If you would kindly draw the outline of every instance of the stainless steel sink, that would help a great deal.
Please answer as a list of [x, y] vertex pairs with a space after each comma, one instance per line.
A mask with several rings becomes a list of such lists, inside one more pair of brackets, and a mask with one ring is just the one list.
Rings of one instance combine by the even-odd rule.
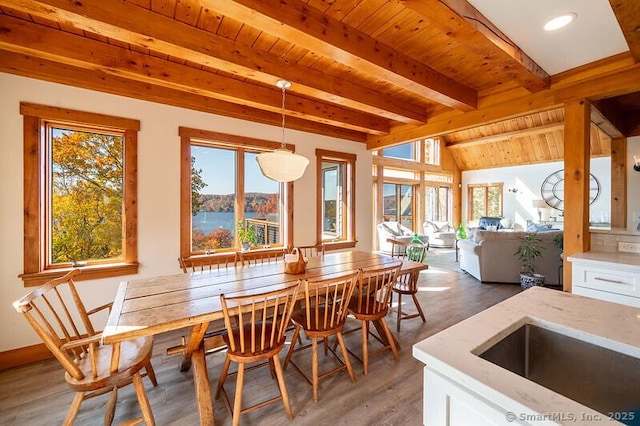
[[608, 416], [613, 416], [617, 413], [639, 412], [640, 408], [640, 359], [532, 324], [525, 324], [480, 354], [482, 358], [551, 390], [578, 402]]

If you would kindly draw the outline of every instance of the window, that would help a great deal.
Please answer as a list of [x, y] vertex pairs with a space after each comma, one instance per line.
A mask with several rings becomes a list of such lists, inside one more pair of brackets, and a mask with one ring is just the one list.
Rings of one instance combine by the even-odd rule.
[[387, 183], [383, 183], [383, 221], [397, 221], [409, 229], [413, 229], [414, 206], [413, 185]]
[[64, 275], [71, 267], [82, 267], [84, 271], [79, 279], [89, 279], [137, 273], [137, 258], [136, 186], [137, 136], [140, 121], [123, 118], [26, 103], [21, 103], [21, 113], [24, 118], [24, 207], [25, 211], [24, 230], [24, 272], [21, 276], [27, 285], [38, 285], [54, 277]]
[[382, 150], [382, 156], [390, 158], [395, 158], [416, 161], [416, 142], [412, 142], [387, 148]]
[[318, 222], [317, 227], [317, 240], [326, 243], [328, 248], [343, 248], [355, 246], [355, 155], [323, 150], [316, 150], [317, 164], [317, 192], [318, 196], [317, 209]]
[[426, 201], [425, 217], [427, 220], [445, 222], [450, 222], [449, 218], [451, 209], [451, 188], [448, 186], [427, 186], [425, 199]]
[[182, 157], [181, 184], [181, 256], [188, 257], [193, 255], [212, 254], [240, 249], [241, 244], [236, 231], [238, 225], [254, 229], [255, 239], [250, 245], [262, 247], [280, 247], [291, 244], [292, 235], [289, 229], [292, 216], [283, 206], [292, 205], [292, 199], [287, 203], [287, 194], [291, 194], [292, 184], [281, 184], [265, 177], [260, 171], [256, 158], [260, 152], [280, 147], [279, 143], [219, 133], [180, 128]]
[[425, 164], [434, 165], [440, 165], [440, 140], [438, 139], [429, 138], [424, 140], [424, 160]]
[[468, 221], [476, 220], [483, 216], [498, 217], [502, 217], [502, 205], [503, 183], [498, 184], [476, 184], [468, 185]]

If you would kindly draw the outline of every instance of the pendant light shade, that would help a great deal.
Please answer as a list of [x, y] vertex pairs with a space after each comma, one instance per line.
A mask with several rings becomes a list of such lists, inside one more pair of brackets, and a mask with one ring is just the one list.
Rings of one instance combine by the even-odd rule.
[[284, 107], [285, 105], [285, 92], [292, 84], [285, 80], [279, 80], [276, 84], [282, 91], [282, 143], [281, 147], [273, 151], [259, 154], [256, 159], [263, 175], [270, 179], [279, 182], [287, 182], [299, 179], [304, 173], [309, 161], [306, 157], [296, 154], [287, 149], [284, 141], [285, 121]]

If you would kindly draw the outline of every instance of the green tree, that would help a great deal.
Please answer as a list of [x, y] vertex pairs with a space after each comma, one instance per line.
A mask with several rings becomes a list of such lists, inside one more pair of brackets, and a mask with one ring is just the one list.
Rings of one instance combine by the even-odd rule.
[[62, 129], [52, 129], [51, 201], [51, 259], [53, 264], [72, 261], [116, 258], [122, 255], [123, 147], [123, 137], [119, 135], [103, 134]]
[[202, 208], [205, 204], [205, 201], [200, 191], [207, 185], [202, 178], [202, 169], [195, 169], [195, 163], [196, 159], [194, 155], [191, 158], [191, 203], [192, 215], [196, 216], [198, 212], [202, 210]]

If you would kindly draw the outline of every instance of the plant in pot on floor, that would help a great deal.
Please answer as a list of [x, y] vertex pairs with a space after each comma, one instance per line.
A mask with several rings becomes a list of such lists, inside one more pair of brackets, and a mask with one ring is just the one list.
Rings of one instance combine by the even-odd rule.
[[243, 221], [238, 221], [236, 227], [236, 232], [239, 239], [241, 243], [242, 250], [244, 251], [249, 250], [250, 246], [257, 244], [257, 237], [255, 228], [252, 224], [244, 225]]
[[562, 260], [563, 258], [563, 251], [562, 253], [563, 247], [563, 233], [561, 232], [554, 237], [553, 241], [554, 245], [560, 249], [561, 250], [560, 257]]
[[541, 240], [537, 238], [537, 232], [532, 232], [521, 238], [520, 237], [521, 243], [518, 249], [514, 254], [521, 263], [520, 283], [523, 289], [527, 289], [535, 285], [539, 286], [543, 285], [545, 277], [544, 275], [535, 273], [534, 269], [536, 259], [542, 255], [542, 249], [540, 246]]

